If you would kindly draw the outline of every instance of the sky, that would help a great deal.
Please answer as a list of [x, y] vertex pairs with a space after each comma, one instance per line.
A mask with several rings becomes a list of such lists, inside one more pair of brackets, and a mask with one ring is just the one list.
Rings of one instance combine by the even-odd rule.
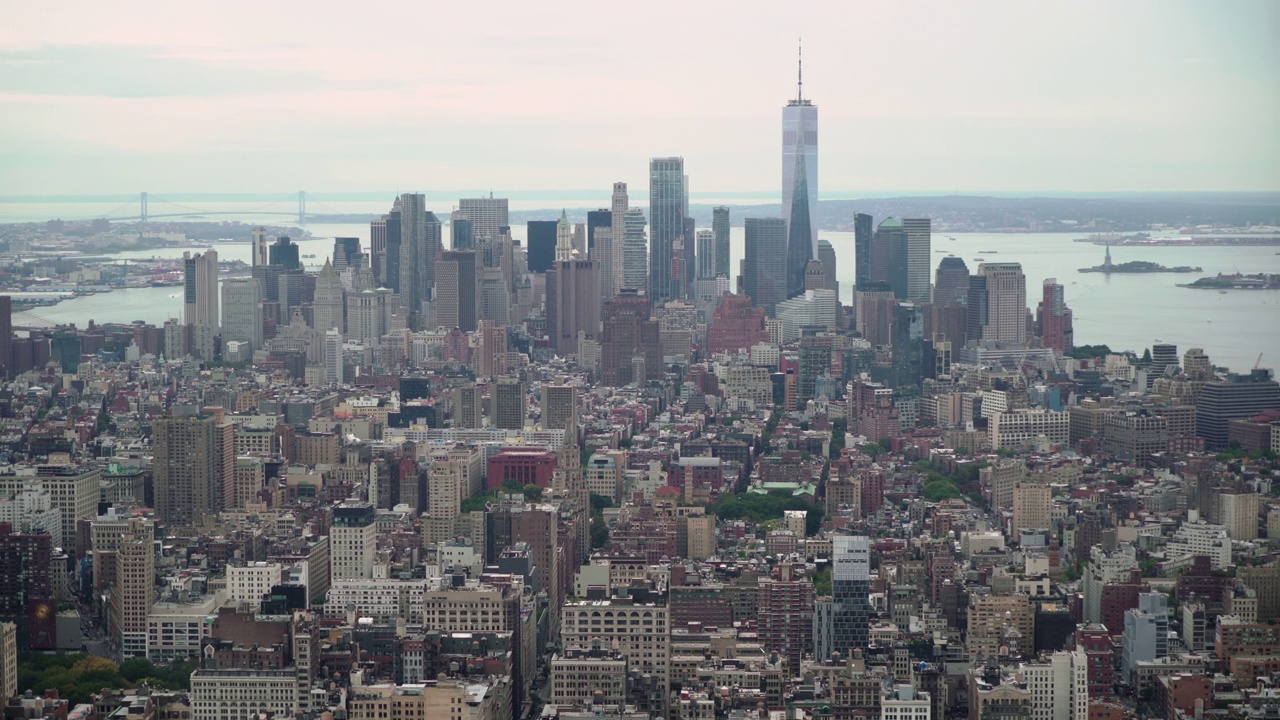
[[604, 197], [615, 180], [646, 188], [648, 157], [682, 155], [693, 192], [772, 191], [781, 185], [781, 106], [796, 93], [797, 43], [803, 41], [805, 95], [819, 106], [819, 196], [828, 198], [892, 192], [1280, 191], [1280, 3], [1268, 0], [990, 1], [641, 2], [231, 2], [9, 2], [0, 25], [0, 194], [437, 190], [491, 188], [498, 192], [600, 188]]

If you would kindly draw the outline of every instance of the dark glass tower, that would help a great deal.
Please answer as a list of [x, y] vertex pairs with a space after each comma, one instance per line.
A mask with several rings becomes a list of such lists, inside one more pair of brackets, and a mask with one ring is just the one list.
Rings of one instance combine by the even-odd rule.
[[[587, 213], [587, 251], [589, 255], [595, 250], [596, 242], [596, 233], [599, 228], [606, 228], [612, 231], [612, 211], [605, 209], [597, 209]], [[621, 243], [615, 243], [616, 246]]]
[[811, 223], [809, 194], [805, 164], [805, 153], [798, 150], [796, 156], [795, 186], [792, 194], [788, 218], [787, 263], [786, 262], [787, 298], [795, 297], [804, 293], [805, 287], [805, 270], [809, 262], [813, 257], [813, 236]]
[[732, 276], [730, 266], [730, 209], [726, 206], [718, 206], [713, 209], [712, 229], [714, 234], [715, 275], [722, 275], [728, 278]]
[[855, 278], [856, 290], [865, 291], [872, 277], [872, 260], [873, 220], [872, 216], [864, 213], [857, 213], [854, 218], [855, 240]]
[[747, 218], [745, 222], [745, 240], [746, 248], [742, 269], [744, 290], [756, 306], [763, 308], [768, 316], [774, 316], [777, 303], [787, 299], [787, 222], [780, 218]]
[[555, 248], [557, 237], [558, 221], [527, 221], [527, 251], [528, 267], [531, 272], [546, 272], [551, 266], [555, 258]]
[[675, 242], [685, 231], [684, 211], [686, 198], [683, 159], [679, 157], [652, 158], [650, 162], [650, 271], [649, 293], [655, 305], [683, 295], [681, 288], [672, 287], [672, 274]]

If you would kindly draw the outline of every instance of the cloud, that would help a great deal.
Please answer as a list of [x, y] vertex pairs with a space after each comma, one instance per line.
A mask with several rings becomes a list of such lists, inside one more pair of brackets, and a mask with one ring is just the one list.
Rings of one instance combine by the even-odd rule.
[[183, 96], [242, 95], [314, 87], [320, 84], [320, 75], [311, 71], [219, 62], [216, 55], [197, 57], [181, 55], [163, 46], [99, 45], [43, 45], [35, 49], [0, 51], [0, 79], [0, 94], [20, 95], [143, 98]]

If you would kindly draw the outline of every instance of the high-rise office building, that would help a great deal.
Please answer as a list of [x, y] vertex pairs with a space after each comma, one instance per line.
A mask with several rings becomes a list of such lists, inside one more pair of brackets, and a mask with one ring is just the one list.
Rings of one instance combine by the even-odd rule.
[[966, 294], [966, 308], [967, 312], [966, 327], [967, 340], [971, 342], [982, 340], [984, 330], [989, 321], [989, 313], [988, 278], [980, 273], [969, 276], [968, 288]]
[[387, 221], [385, 216], [371, 221], [370, 232], [371, 241], [370, 248], [370, 268], [377, 284], [381, 286], [390, 287], [385, 278], [385, 274], [387, 247]]
[[653, 310], [651, 299], [633, 289], [625, 288], [604, 306], [602, 313], [601, 354], [601, 384], [612, 387], [622, 387], [634, 382], [640, 384], [663, 377], [662, 350], [657, 320], [652, 317]]
[[1043, 281], [1042, 298], [1037, 310], [1037, 324], [1043, 346], [1061, 352], [1070, 351], [1073, 347], [1073, 327], [1072, 312], [1065, 302], [1064, 286], [1051, 277]]
[[[977, 273], [985, 278], [985, 292], [987, 309], [985, 321], [980, 327], [980, 338], [985, 341], [993, 341], [1014, 346], [1024, 345], [1027, 341], [1027, 311], [1025, 280], [1020, 263], [981, 263]], [[972, 311], [970, 317], [970, 334], [974, 331]], [[973, 287], [971, 283], [970, 306], [974, 303]]]
[[302, 271], [303, 267], [300, 258], [300, 247], [287, 236], [280, 236], [269, 248], [269, 264], [282, 267], [286, 272], [295, 271]]
[[585, 333], [587, 339], [595, 340], [599, 337], [600, 317], [600, 306], [599, 274], [594, 263], [588, 260], [567, 259], [555, 261], [546, 274], [546, 313], [548, 337], [558, 354], [565, 356], [577, 354], [579, 332]]
[[253, 278], [237, 278], [225, 280], [222, 284], [222, 339], [224, 344], [230, 341], [248, 342], [252, 350], [262, 349], [263, 345], [262, 301], [259, 282]]
[[[366, 288], [346, 295], [346, 310], [347, 318], [345, 338], [368, 345], [376, 344], [389, 330], [388, 323], [390, 296], [386, 288], [372, 289]], [[317, 323], [317, 330], [326, 330]]]
[[495, 377], [509, 371], [507, 327], [490, 320], [485, 319], [478, 322], [476, 350], [473, 365], [479, 377]]
[[262, 227], [254, 227], [252, 231], [252, 266], [255, 267], [270, 265], [270, 260], [269, 249], [266, 228]]
[[455, 426], [461, 428], [476, 429], [484, 427], [483, 392], [483, 386], [471, 383], [458, 387], [455, 391]]
[[746, 248], [742, 268], [743, 288], [754, 304], [764, 309], [769, 316], [774, 316], [777, 304], [787, 298], [787, 252], [786, 221], [780, 218], [746, 218], [745, 223], [745, 240]]
[[[797, 149], [795, 156], [796, 167], [793, 174], [795, 185], [788, 204], [784, 205], [783, 210], [787, 220], [787, 298], [793, 298], [803, 293], [805, 269], [810, 261], [816, 256], [816, 241], [810, 217], [812, 205], [809, 200], [808, 177], [805, 168], [805, 154], [802, 149]], [[796, 136], [803, 137], [803, 131], [798, 131]]]
[[606, 301], [625, 285], [625, 266], [626, 218], [629, 209], [629, 196], [626, 182], [614, 182], [612, 191], [610, 210], [611, 228], [607, 247], [600, 246], [600, 260], [597, 264], [601, 278], [601, 289], [602, 301]]
[[601, 208], [587, 212], [586, 234], [586, 245], [581, 250], [582, 258], [587, 259], [598, 260], [598, 256], [601, 250], [597, 237], [601, 238], [610, 237], [612, 226], [612, 212], [608, 209]]
[[[896, 298], [900, 300], [909, 299], [908, 278], [908, 240], [903, 220], [891, 217], [881, 222], [877, 227], [873, 241], [873, 254], [872, 265], [876, 275], [880, 275], [887, 269], [887, 280]], [[880, 262], [887, 258], [888, 263], [884, 270], [880, 269]], [[872, 281], [883, 279], [873, 275]]]
[[574, 257], [575, 249], [573, 229], [567, 218], [567, 211], [562, 210], [562, 216], [557, 223], [557, 228], [555, 252], [555, 259], [557, 262], [570, 260]]
[[547, 384], [542, 387], [542, 426], [547, 429], [567, 429], [571, 423], [576, 424], [577, 410], [577, 388], [571, 385]]
[[110, 609], [113, 628], [120, 643], [121, 653], [123, 657], [145, 657], [147, 648], [148, 614], [153, 604], [155, 568], [154, 524], [142, 518], [132, 518], [126, 523], [120, 536], [115, 540], [114, 557], [114, 581], [111, 586]]
[[835, 535], [833, 541], [832, 600], [819, 603], [815, 617], [815, 645], [818, 658], [827, 659], [836, 651], [848, 658], [853, 648], [865, 648], [869, 638], [870, 598], [871, 587], [869, 538], [865, 536]]
[[337, 329], [341, 332], [345, 331], [344, 318], [345, 299], [342, 282], [334, 266], [327, 260], [317, 276], [312, 307], [313, 315], [313, 327], [321, 333], [330, 329]]
[[623, 262], [623, 282], [621, 287], [615, 288], [615, 296], [624, 288], [628, 288], [647, 292], [649, 279], [648, 262], [649, 258], [646, 234], [646, 219], [642, 208], [629, 208], [625, 214], [624, 221]]
[[715, 235], [713, 230], [698, 230], [696, 234], [696, 279], [714, 278], [717, 258], [715, 248]]
[[1273, 379], [1271, 369], [1253, 369], [1249, 374], [1230, 374], [1226, 381], [1214, 381], [1205, 383], [1196, 402], [1196, 435], [1205, 439], [1206, 447], [1211, 450], [1222, 450], [1228, 446], [1228, 424], [1230, 419], [1247, 418], [1259, 414], [1264, 410], [1280, 408], [1280, 385]]
[[343, 336], [336, 328], [325, 331], [323, 338], [323, 365], [325, 376], [325, 383], [331, 385], [345, 383], [343, 359]]
[[941, 260], [937, 268], [935, 275], [933, 297], [933, 304], [941, 306], [956, 304], [965, 305], [968, 293], [970, 275], [966, 263], [962, 258], [949, 255]]
[[475, 249], [476, 241], [474, 226], [474, 222], [457, 209], [451, 213], [450, 228], [451, 241], [450, 248], [454, 250], [468, 250]]
[[555, 260], [555, 251], [557, 239], [558, 221], [551, 221], [532, 220], [527, 222], [526, 236], [528, 267], [530, 272], [545, 272]]
[[377, 536], [376, 509], [366, 502], [347, 501], [333, 509], [333, 520], [330, 530], [329, 554], [331, 567], [330, 573], [331, 581], [373, 579]]
[[492, 387], [492, 406], [491, 421], [495, 427], [503, 429], [519, 430], [523, 429], [526, 415], [526, 386], [519, 378], [511, 376], [503, 376], [496, 379]]
[[673, 274], [676, 247], [683, 237], [685, 229], [685, 208], [687, 204], [683, 158], [679, 157], [652, 158], [650, 162], [650, 230], [651, 235], [648, 290], [650, 297], [657, 303], [684, 297], [684, 288], [675, 286]]
[[873, 219], [870, 214], [856, 213], [854, 219], [855, 241], [855, 289], [859, 291], [865, 291], [872, 278]]
[[1176, 374], [1179, 368], [1179, 358], [1176, 344], [1162, 343], [1156, 343], [1152, 345], [1150, 375], [1172, 374]]
[[332, 263], [338, 270], [358, 266], [359, 262], [358, 257], [362, 255], [362, 251], [359, 238], [355, 237], [335, 237]]
[[461, 216], [472, 221], [473, 235], [476, 240], [496, 238], [502, 234], [504, 228], [509, 226], [508, 213], [509, 202], [507, 198], [495, 198], [491, 195], [487, 198], [460, 199], [458, 211]]
[[204, 253], [193, 254], [184, 251], [184, 324], [213, 328], [215, 333], [219, 325], [218, 253], [214, 250], [209, 250]]
[[714, 234], [714, 246], [715, 260], [714, 275], [729, 278], [733, 275], [730, 266], [730, 231], [731, 227], [729, 206], [717, 206], [713, 210], [712, 230]]
[[892, 312], [891, 349], [892, 372], [890, 385], [895, 390], [895, 397], [917, 395], [926, 374], [924, 367], [924, 309], [922, 305], [906, 301], [900, 301], [894, 305]]
[[207, 516], [221, 511], [225, 487], [234, 487], [234, 429], [230, 423], [224, 423], [218, 413], [193, 416], [163, 416], [153, 422], [153, 483], [157, 516], [169, 527], [199, 527]]
[[929, 218], [904, 218], [902, 222], [906, 242], [905, 253], [905, 285], [906, 299], [918, 303], [928, 303], [931, 299], [930, 281], [931, 253], [931, 222]]
[[[782, 212], [788, 223], [788, 239], [791, 224], [798, 220], [809, 226], [809, 258], [817, 254], [818, 149], [818, 107], [803, 97], [802, 75], [798, 71], [797, 93], [795, 99], [789, 101], [782, 111]], [[803, 193], [803, 208], [796, 208], [796, 197]]]
[[839, 302], [840, 293], [837, 269], [837, 258], [834, 248], [828, 240], [819, 240], [817, 258], [821, 265], [824, 282], [824, 288], [831, 290], [836, 294], [837, 302]]
[[435, 214], [425, 209], [425, 197], [421, 194], [406, 193], [400, 197], [400, 234], [399, 293], [401, 307], [407, 311], [411, 324], [416, 325], [420, 323], [423, 303], [429, 299], [429, 293], [435, 282], [435, 266], [442, 250], [443, 238], [442, 224]]
[[759, 577], [757, 589], [757, 614], [760, 638], [766, 652], [778, 652], [787, 656], [790, 666], [799, 666], [802, 659], [813, 651], [815, 598], [813, 583], [809, 578], [801, 577], [790, 564], [783, 564], [778, 568], [776, 577]]
[[448, 329], [458, 326], [464, 333], [476, 330], [478, 319], [478, 290], [477, 285], [478, 263], [475, 251], [445, 251], [437, 267], [437, 274], [435, 306], [436, 325]]

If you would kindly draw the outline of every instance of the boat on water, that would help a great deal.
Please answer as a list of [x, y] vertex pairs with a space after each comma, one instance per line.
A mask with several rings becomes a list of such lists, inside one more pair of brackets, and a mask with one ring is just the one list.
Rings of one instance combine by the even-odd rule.
[[991, 250], [984, 250], [986, 251], [981, 251], [985, 254], [997, 254], [998, 252], [999, 251]]
[[980, 262], [984, 261], [984, 258], [980, 257], [973, 258], [975, 262]]

